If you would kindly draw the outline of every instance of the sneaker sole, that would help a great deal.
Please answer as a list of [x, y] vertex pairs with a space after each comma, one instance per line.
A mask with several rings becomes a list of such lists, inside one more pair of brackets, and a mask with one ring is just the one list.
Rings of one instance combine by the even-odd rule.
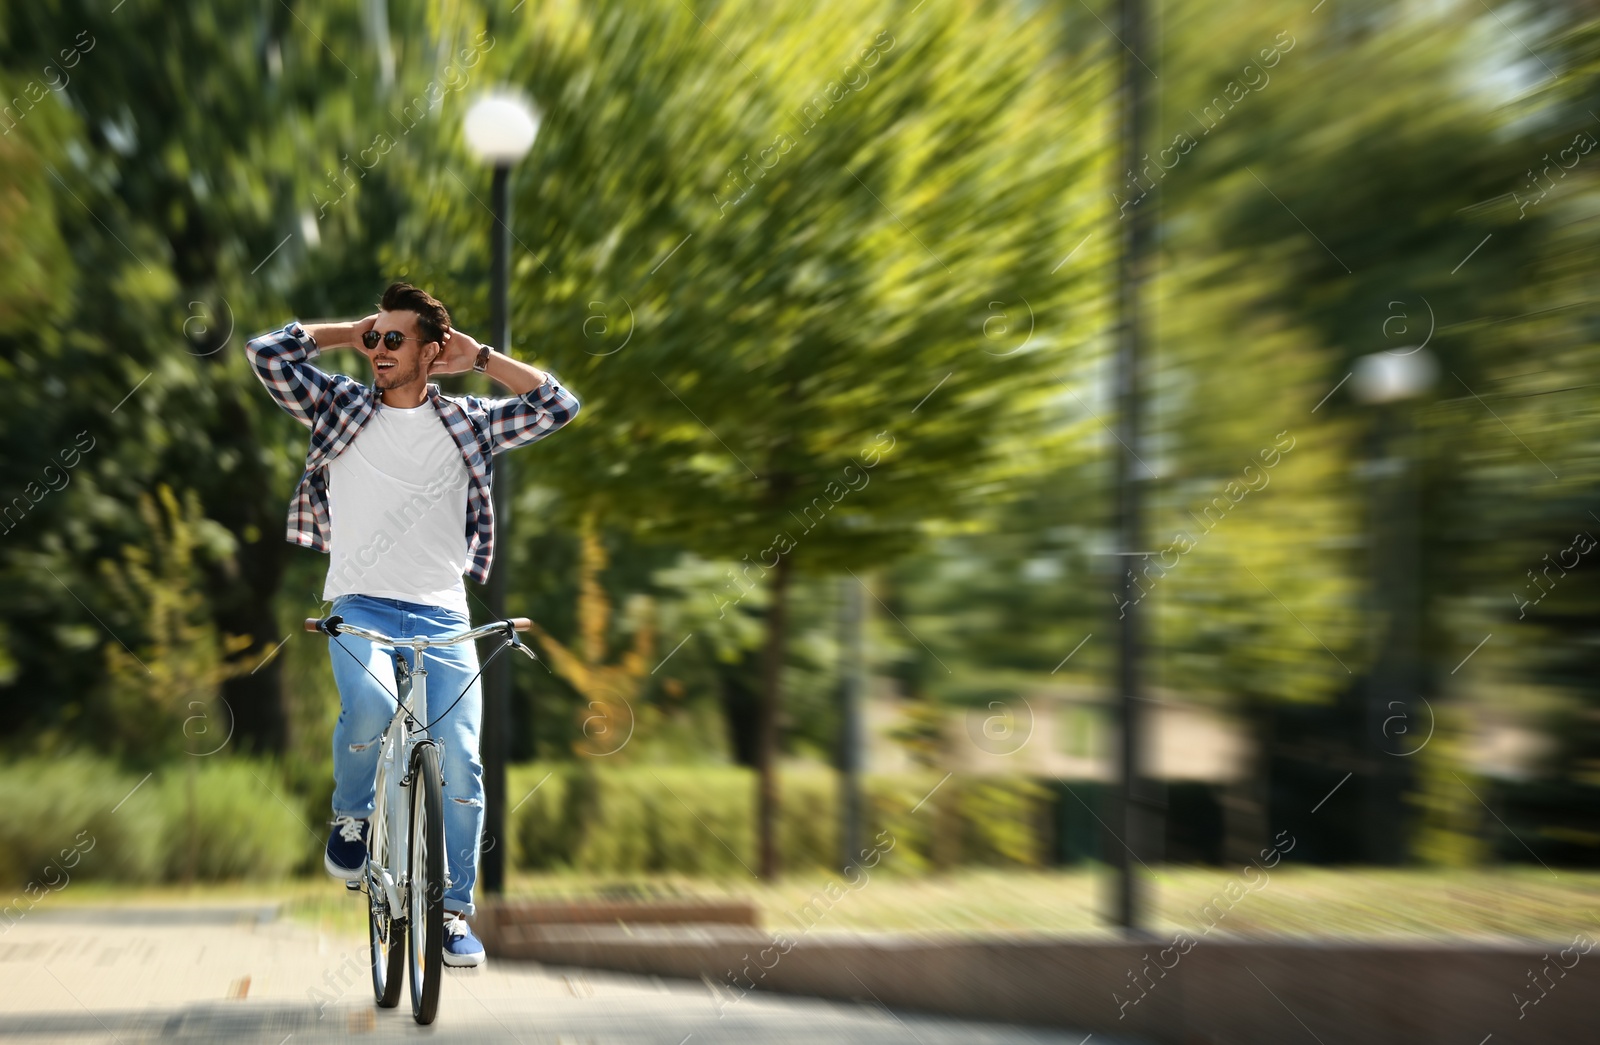
[[468, 955], [455, 955], [447, 950], [442, 953], [442, 960], [446, 966], [458, 968], [480, 967], [486, 963], [486, 956], [484, 952]]
[[351, 869], [335, 864], [325, 852], [324, 857], [324, 866], [327, 873], [334, 878], [346, 881], [360, 881], [364, 873], [364, 867]]

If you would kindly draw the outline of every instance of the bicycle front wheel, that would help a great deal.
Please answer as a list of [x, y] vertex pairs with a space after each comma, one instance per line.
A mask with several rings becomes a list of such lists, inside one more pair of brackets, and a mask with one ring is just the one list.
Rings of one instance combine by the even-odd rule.
[[445, 887], [442, 778], [436, 748], [430, 743], [418, 744], [413, 756], [411, 779], [411, 827], [409, 843], [409, 944], [407, 948], [414, 1019], [420, 1024], [431, 1024], [436, 1016], [442, 967], [443, 923], [443, 896]]

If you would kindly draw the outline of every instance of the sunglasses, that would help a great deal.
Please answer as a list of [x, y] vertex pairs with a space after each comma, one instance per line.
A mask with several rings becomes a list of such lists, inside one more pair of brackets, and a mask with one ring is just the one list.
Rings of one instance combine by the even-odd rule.
[[424, 339], [407, 337], [398, 331], [392, 330], [381, 334], [374, 330], [368, 330], [362, 336], [362, 343], [368, 351], [376, 348], [380, 341], [391, 351], [397, 351], [405, 341], [424, 341]]

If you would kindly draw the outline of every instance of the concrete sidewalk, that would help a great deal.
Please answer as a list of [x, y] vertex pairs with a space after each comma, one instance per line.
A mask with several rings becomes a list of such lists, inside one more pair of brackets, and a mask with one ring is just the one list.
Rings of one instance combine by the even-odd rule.
[[[553, 968], [527, 962], [493, 961], [482, 970], [450, 971], [444, 982], [438, 1021], [427, 1029], [412, 1022], [407, 994], [396, 1010], [377, 1010], [373, 1004], [364, 938], [327, 936], [279, 917], [274, 909], [202, 907], [156, 909], [129, 907], [98, 911], [67, 909], [34, 913], [0, 937], [0, 1042], [253, 1042], [282, 1045], [353, 1040], [380, 1041], [485, 1042], [682, 1045], [709, 1043], [903, 1043], [907, 1045], [1080, 1045], [1086, 1036], [893, 1012], [880, 1006], [752, 994], [731, 1006], [697, 982]], [[1095, 1035], [1093, 1045], [1114, 1045], [1113, 1039]]]

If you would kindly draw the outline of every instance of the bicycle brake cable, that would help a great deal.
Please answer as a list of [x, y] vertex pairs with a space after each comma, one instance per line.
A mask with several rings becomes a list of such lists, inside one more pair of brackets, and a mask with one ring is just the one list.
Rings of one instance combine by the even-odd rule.
[[508, 638], [483, 661], [477, 673], [466, 685], [460, 695], [438, 716], [422, 728], [422, 732], [429, 730], [451, 711], [470, 690], [472, 685], [478, 680], [489, 663], [505, 649], [515, 644], [515, 639]]
[[[338, 636], [332, 636], [334, 642], [358, 663], [374, 680], [383, 692], [388, 695], [387, 687], [370, 670], [363, 661], [347, 648]], [[417, 720], [411, 714], [409, 710], [395, 698], [390, 699], [396, 699], [397, 708], [402, 711], [411, 723], [416, 724]]]

